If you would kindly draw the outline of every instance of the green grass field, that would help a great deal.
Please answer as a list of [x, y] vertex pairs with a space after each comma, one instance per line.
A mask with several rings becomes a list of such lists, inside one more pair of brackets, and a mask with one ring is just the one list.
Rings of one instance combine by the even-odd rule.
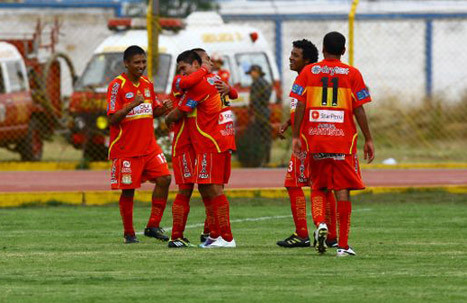
[[[275, 242], [291, 234], [293, 227], [288, 201], [284, 199], [232, 199], [231, 208], [232, 227], [238, 247], [230, 250], [168, 249], [164, 243], [140, 236], [141, 244], [123, 245], [120, 217], [117, 206], [95, 207], [74, 207], [61, 205], [42, 207], [30, 207], [0, 210], [0, 302], [238, 302], [467, 302], [467, 195], [438, 192], [412, 193], [403, 194], [359, 195], [354, 197], [350, 242], [359, 256], [346, 258], [336, 258], [334, 249], [321, 256], [310, 248], [284, 249], [276, 246]], [[194, 243], [198, 240], [203, 219], [203, 207], [199, 200], [194, 200], [186, 234]], [[135, 228], [143, 230], [149, 214], [149, 204], [139, 204], [135, 209]], [[163, 220], [163, 227], [172, 225], [169, 206]]]

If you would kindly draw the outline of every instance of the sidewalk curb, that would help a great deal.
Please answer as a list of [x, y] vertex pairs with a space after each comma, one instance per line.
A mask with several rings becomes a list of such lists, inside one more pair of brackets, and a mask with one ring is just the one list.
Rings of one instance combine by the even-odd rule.
[[[71, 161], [69, 162], [0, 162], [0, 171], [46, 171], [69, 170], [79, 170], [80, 161]], [[365, 164], [363, 163], [360, 165], [362, 169], [467, 169], [467, 163], [405, 163], [392, 165], [382, 164]], [[109, 170], [111, 165], [110, 161], [105, 162], [90, 162], [89, 167], [85, 170]], [[275, 168], [286, 167], [277, 163], [272, 163], [267, 165], [264, 169], [271, 168]], [[242, 168], [239, 162], [233, 160], [232, 164], [232, 168]]]
[[[51, 205], [60, 204], [90, 206], [105, 205], [119, 202], [120, 191], [70, 191], [68, 192], [22, 192], [0, 193], [0, 208], [17, 207], [32, 205]], [[467, 194], [467, 185], [451, 186], [446, 186], [441, 185], [437, 186], [429, 186], [415, 187], [411, 186], [405, 187], [370, 187], [364, 190], [352, 192], [352, 196], [365, 193], [379, 194], [390, 193], [417, 192], [443, 191], [456, 194]], [[257, 197], [268, 198], [282, 198], [286, 199], [288, 195], [285, 188], [253, 188], [249, 189], [229, 189], [225, 191], [227, 196], [231, 198], [253, 198]], [[140, 201], [151, 201], [152, 191], [137, 191], [135, 195], [135, 200]], [[172, 201], [176, 195], [176, 191], [169, 192], [169, 201]], [[192, 197], [200, 197], [199, 192], [195, 191]], [[309, 188], [304, 188], [305, 195], [309, 195]]]

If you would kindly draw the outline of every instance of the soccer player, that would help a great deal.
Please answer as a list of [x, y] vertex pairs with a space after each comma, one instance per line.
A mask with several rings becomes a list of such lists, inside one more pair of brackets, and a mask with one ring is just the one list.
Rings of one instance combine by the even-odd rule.
[[[350, 190], [364, 189], [364, 185], [361, 178], [357, 154], [357, 131], [354, 120], [355, 118], [364, 136], [365, 141], [363, 150], [364, 156], [368, 163], [373, 161], [375, 154], [374, 146], [363, 105], [372, 100], [359, 70], [340, 61], [341, 56], [345, 53], [345, 38], [341, 33], [331, 32], [325, 35], [323, 42], [323, 50], [324, 60], [314, 64], [308, 65], [304, 68], [296, 80], [294, 92], [290, 95], [298, 100], [293, 127], [293, 138], [292, 145], [295, 156], [300, 157], [304, 148], [300, 139], [301, 133], [306, 137], [311, 154], [309, 167], [313, 191], [321, 191], [334, 190], [336, 194], [339, 229], [337, 256], [352, 256], [356, 253], [348, 244], [351, 211]], [[325, 243], [329, 231], [324, 221], [324, 199], [312, 201], [321, 204], [315, 206], [320, 213], [320, 221], [316, 233], [318, 238], [317, 249], [321, 254], [326, 250]]]
[[[301, 247], [310, 247], [310, 241], [307, 227], [306, 210], [306, 199], [302, 189], [303, 186], [309, 186], [309, 167], [308, 169], [309, 157], [308, 146], [305, 136], [301, 135], [301, 140], [304, 150], [301, 158], [298, 158], [292, 153], [287, 171], [284, 185], [287, 190], [291, 204], [291, 208], [296, 229], [294, 233], [289, 237], [283, 240], [277, 242], [277, 245], [288, 248]], [[318, 61], [318, 51], [315, 45], [306, 39], [293, 41], [293, 47], [289, 59], [291, 70], [300, 73], [305, 66]], [[326, 203], [327, 215], [326, 222], [329, 226], [328, 246], [337, 245], [336, 238], [337, 238], [335, 225], [335, 214], [336, 202], [331, 190], [326, 197]], [[297, 103], [297, 99], [291, 97], [290, 104], [290, 113], [291, 117], [281, 126], [278, 132], [279, 137], [285, 140], [284, 133], [293, 122], [294, 114]], [[291, 95], [297, 87], [293, 85]], [[314, 209], [312, 203], [312, 215]], [[312, 193], [312, 201], [314, 197]]]
[[150, 181], [155, 183], [152, 199], [151, 214], [143, 235], [165, 241], [169, 240], [159, 225], [167, 202], [168, 191], [171, 180], [170, 174], [165, 156], [155, 140], [153, 122], [154, 116], [159, 116], [167, 112], [171, 108], [170, 101], [162, 104], [156, 98], [152, 82], [143, 75], [146, 65], [146, 55], [143, 49], [134, 45], [127, 48], [123, 54], [124, 63], [126, 71], [114, 79], [109, 85], [107, 95], [107, 101], [108, 105], [107, 112], [110, 124], [110, 137], [109, 158], [112, 162], [111, 175], [111, 188], [115, 190], [122, 190], [119, 202], [120, 210], [124, 228], [124, 243], [138, 243], [133, 226], [133, 202], [135, 189], [140, 187], [142, 182]]
[[[183, 235], [184, 229], [186, 225], [187, 218], [190, 208], [189, 202], [194, 188], [194, 162], [196, 155], [191, 143], [186, 125], [186, 117], [172, 123], [172, 129], [174, 133], [174, 140], [172, 146], [172, 159], [175, 181], [179, 188], [177, 195], [172, 206], [173, 222], [172, 234], [168, 246], [172, 248], [179, 248], [193, 246]], [[210, 62], [203, 62], [202, 67], [198, 70], [189, 75], [184, 76], [180, 75], [176, 75], [173, 81], [170, 98], [176, 107], [184, 94], [184, 90], [188, 89], [202, 80], [204, 76], [208, 74], [211, 68]], [[216, 83], [216, 87], [220, 92], [228, 94], [230, 98], [235, 99], [238, 95], [236, 91], [223, 82], [221, 83]], [[214, 218], [210, 212], [206, 219], [204, 232], [201, 236], [201, 241], [203, 244], [209, 235], [209, 225], [212, 225]]]
[[[222, 187], [227, 183], [230, 176], [230, 170], [231, 150], [235, 149], [234, 140], [233, 117], [230, 111], [223, 111], [221, 96], [218, 92], [215, 85], [219, 78], [213, 74], [208, 74], [198, 84], [187, 90], [179, 106], [170, 112], [166, 119], [168, 124], [186, 117], [187, 127], [196, 156], [195, 179], [206, 206], [207, 217], [209, 218], [209, 212], [213, 214], [215, 226], [210, 226], [210, 236], [200, 247], [209, 248], [226, 247], [230, 248], [237, 247], [230, 228], [229, 204]], [[182, 75], [190, 75], [201, 67], [202, 59], [195, 51], [190, 50], [179, 55], [177, 59], [179, 70]], [[205, 52], [198, 50], [205, 57]]]

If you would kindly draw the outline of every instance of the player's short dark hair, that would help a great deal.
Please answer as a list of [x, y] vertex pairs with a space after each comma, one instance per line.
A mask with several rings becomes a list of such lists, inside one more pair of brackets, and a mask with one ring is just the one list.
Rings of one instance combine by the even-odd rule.
[[331, 32], [327, 34], [326, 34], [323, 41], [323, 45], [325, 49], [329, 54], [336, 55], [342, 55], [343, 52], [345, 48], [346, 38], [341, 33], [337, 32]]
[[300, 40], [293, 41], [293, 47], [296, 48], [302, 49], [302, 53], [303, 59], [308, 60], [309, 60], [309, 63], [314, 63], [318, 61], [318, 50], [316, 46], [311, 42], [309, 40], [304, 39]]
[[124, 51], [123, 56], [124, 61], [129, 61], [135, 55], [146, 55], [145, 50], [140, 47], [136, 45], [133, 45], [129, 47]]
[[199, 52], [203, 52], [207, 53], [206, 50], [205, 50], [201, 48], [194, 48], [191, 50], [198, 53]]
[[202, 64], [202, 60], [201, 58], [195, 51], [191, 50], [187, 50], [178, 55], [177, 59], [177, 63], [184, 62], [189, 64], [193, 64], [194, 61], [197, 61], [200, 65]]

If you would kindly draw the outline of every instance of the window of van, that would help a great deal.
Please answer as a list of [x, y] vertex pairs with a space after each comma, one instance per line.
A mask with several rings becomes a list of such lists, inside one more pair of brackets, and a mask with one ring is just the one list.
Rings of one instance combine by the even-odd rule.
[[26, 77], [24, 75], [22, 68], [21, 62], [19, 61], [11, 61], [5, 63], [7, 74], [8, 80], [9, 78], [10, 88], [11, 92], [15, 92], [24, 91], [27, 89]]
[[[123, 62], [122, 53], [105, 53], [94, 55], [86, 67], [82, 75], [78, 81], [76, 87], [77, 90], [81, 90], [87, 88], [96, 88], [105, 87], [116, 77], [125, 71]], [[165, 91], [167, 85], [171, 56], [167, 54], [159, 54], [159, 67], [157, 75], [154, 78], [154, 87], [156, 92]], [[144, 74], [147, 75], [147, 70]]]
[[252, 81], [251, 77], [246, 73], [249, 69], [251, 65], [255, 64], [261, 66], [262, 70], [265, 74], [264, 78], [270, 83], [273, 83], [272, 77], [272, 73], [268, 59], [265, 53], [244, 53], [235, 55], [236, 61], [237, 66], [240, 79], [240, 83], [242, 87], [247, 87], [251, 85]]

